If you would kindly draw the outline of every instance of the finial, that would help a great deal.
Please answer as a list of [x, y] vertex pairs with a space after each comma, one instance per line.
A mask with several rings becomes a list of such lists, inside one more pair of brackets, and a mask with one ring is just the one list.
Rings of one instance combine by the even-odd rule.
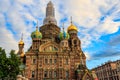
[[63, 23], [63, 32], [64, 30], [64, 21]]
[[50, 0], [49, 3], [52, 3], [52, 1]]
[[23, 39], [23, 34], [22, 32], [21, 39], [22, 41]]
[[71, 17], [71, 25], [72, 23], [72, 15]]
[[38, 19], [37, 22], [36, 30], [38, 30]]
[[48, 2], [48, 5], [53, 5], [51, 0]]

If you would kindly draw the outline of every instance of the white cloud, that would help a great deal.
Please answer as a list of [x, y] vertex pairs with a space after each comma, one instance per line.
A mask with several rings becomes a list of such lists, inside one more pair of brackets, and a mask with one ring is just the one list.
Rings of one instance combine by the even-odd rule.
[[[120, 3], [120, 1], [118, 0], [106, 0], [102, 1], [98, 0], [74, 0], [63, 0], [65, 1], [57, 0], [53, 0], [54, 6], [56, 11], [56, 17], [58, 24], [59, 25], [63, 24], [58, 22], [65, 17], [66, 17], [69, 19], [70, 16], [73, 16], [73, 21], [77, 26], [79, 29], [80, 34], [79, 36], [82, 42], [82, 47], [88, 47], [91, 43], [91, 41], [96, 40], [98, 40], [102, 35], [106, 34], [110, 34], [115, 33], [118, 29], [118, 25], [119, 27], [120, 23], [114, 22], [113, 19], [118, 17], [120, 14], [120, 5], [117, 3]], [[3, 13], [6, 13], [8, 21], [12, 24], [12, 25], [11, 29], [15, 32], [13, 35], [13, 32], [4, 27], [2, 33], [1, 31], [2, 35], [0, 36], [6, 36], [5, 40], [11, 38], [9, 39], [16, 42], [13, 44], [9, 40], [7, 44], [6, 41], [1, 41], [5, 44], [1, 44], [3, 47], [9, 43], [9, 45], [14, 45], [15, 48], [21, 36], [21, 33], [24, 33], [24, 40], [26, 45], [25, 46], [25, 50], [27, 50], [31, 44], [31, 42], [30, 35], [33, 30], [35, 30], [35, 26], [32, 25], [32, 21], [36, 21], [37, 19], [41, 18], [39, 21], [40, 25], [42, 25], [43, 20], [45, 16], [45, 12], [46, 6], [49, 0], [19, 0], [13, 1], [7, 0], [3, 0], [0, 4], [1, 9], [0, 10], [1, 15], [0, 16], [2, 15], [1, 22], [2, 20], [2, 24], [0, 24], [0, 27], [6, 26], [4, 24], [6, 23], [5, 18]], [[105, 16], [105, 20], [102, 22], [101, 23], [100, 18], [103, 16]], [[69, 26], [69, 22], [70, 22], [69, 20], [66, 24], [65, 22], [65, 28]], [[27, 20], [31, 23], [28, 25], [26, 25], [25, 21]], [[0, 41], [3, 40], [4, 40], [3, 37], [0, 37]], [[106, 14], [110, 11], [111, 11], [109, 15]], [[7, 34], [9, 34], [9, 38], [8, 36]], [[112, 11], [112, 7], [113, 9]], [[7, 48], [6, 46], [5, 48]], [[10, 46], [9, 48], [11, 48]], [[26, 6], [28, 7], [25, 7]]]
[[119, 23], [112, 21], [111, 17], [107, 17], [104, 22], [100, 24], [100, 25], [97, 29], [98, 32], [107, 34], [111, 34], [117, 32], [119, 28], [120, 24], [120, 23]]
[[84, 52], [85, 55], [87, 60], [90, 60], [91, 58], [90, 54], [88, 52]]
[[[73, 22], [77, 24], [78, 29], [79, 27], [79, 31], [81, 34], [79, 35], [82, 42], [82, 47], [84, 48], [88, 47], [91, 43], [91, 41], [98, 41], [98, 40], [102, 35], [111, 34], [117, 32], [119, 28], [120, 23], [116, 22], [113, 21], [114, 18], [118, 17], [118, 13], [120, 16], [120, 10], [119, 6], [120, 7], [118, 3], [120, 3], [120, 1], [118, 0], [115, 1], [111, 0], [106, 0], [102, 1], [98, 0], [87, 0], [89, 1], [81, 0], [74, 0], [76, 1], [70, 0], [64, 0], [66, 1], [62, 4], [65, 6], [65, 13], [63, 10], [63, 14], [67, 14], [67, 16], [73, 16]], [[103, 16], [105, 16], [105, 20], [102, 22], [101, 23], [100, 18]], [[85, 29], [81, 29], [82, 26]]]
[[[0, 32], [0, 37], [2, 37], [0, 40], [0, 46], [2, 46], [5, 50], [6, 48], [7, 53], [12, 49], [16, 50], [17, 48], [17, 41], [14, 39], [13, 34], [4, 27], [3, 27]], [[6, 35], [6, 33], [7, 33], [7, 34]]]

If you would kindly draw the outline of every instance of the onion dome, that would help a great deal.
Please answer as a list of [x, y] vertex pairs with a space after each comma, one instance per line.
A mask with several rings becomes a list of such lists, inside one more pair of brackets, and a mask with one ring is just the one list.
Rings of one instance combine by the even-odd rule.
[[63, 32], [60, 32], [59, 37], [60, 40], [66, 39], [70, 39], [68, 38], [70, 37], [68, 33], [64, 31], [64, 22], [63, 24]]
[[69, 31], [73, 30], [78, 31], [77, 27], [71, 23], [71, 24], [68, 28], [67, 30]]
[[33, 38], [31, 39], [36, 38], [41, 39], [42, 37], [41, 31], [40, 33], [37, 26], [36, 28], [36, 31], [32, 32], [31, 37]]
[[69, 34], [67, 32], [63, 31], [64, 32], [60, 32], [59, 36], [60, 40], [67, 39], [69, 39]]
[[18, 44], [20, 45], [24, 45], [23, 39], [23, 35], [22, 33], [21, 39]]
[[23, 40], [20, 40], [18, 44], [20, 45], [24, 45], [24, 44]]
[[78, 31], [77, 27], [72, 23], [72, 16], [71, 18], [71, 24], [68, 28], [67, 31], [69, 31], [73, 30]]

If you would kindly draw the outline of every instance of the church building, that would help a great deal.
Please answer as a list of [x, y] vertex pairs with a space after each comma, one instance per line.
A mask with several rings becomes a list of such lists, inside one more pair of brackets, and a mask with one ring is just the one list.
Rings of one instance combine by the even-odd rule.
[[22, 39], [20, 41], [18, 45], [19, 47], [19, 51], [18, 53], [20, 56], [25, 65], [24, 74], [24, 76], [30, 80], [94, 80], [92, 74], [93, 73], [89, 71], [86, 66], [86, 57], [84, 53], [81, 48], [81, 42], [77, 35], [78, 31], [77, 27], [76, 27], [72, 21], [72, 20], [67, 29], [67, 31], [64, 30], [64, 25], [62, 31], [60, 28], [57, 24], [57, 22], [55, 18], [55, 13], [53, 3], [50, 1], [47, 5], [46, 10], [46, 14], [45, 18], [43, 22], [43, 25], [39, 27], [37, 24], [36, 29], [36, 30], [31, 33], [32, 43], [32, 44], [27, 52], [24, 55], [23, 47], [24, 49], [24, 43]]

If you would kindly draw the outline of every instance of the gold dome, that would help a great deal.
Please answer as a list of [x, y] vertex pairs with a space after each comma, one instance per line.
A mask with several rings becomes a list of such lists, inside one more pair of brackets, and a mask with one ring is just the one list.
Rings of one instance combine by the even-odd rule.
[[22, 52], [20, 56], [20, 57], [24, 57], [25, 54]]
[[72, 30], [78, 31], [77, 27], [71, 23], [71, 24], [68, 28], [67, 30], [69, 31]]
[[21, 40], [20, 39], [19, 45], [23, 45], [25, 43]]

